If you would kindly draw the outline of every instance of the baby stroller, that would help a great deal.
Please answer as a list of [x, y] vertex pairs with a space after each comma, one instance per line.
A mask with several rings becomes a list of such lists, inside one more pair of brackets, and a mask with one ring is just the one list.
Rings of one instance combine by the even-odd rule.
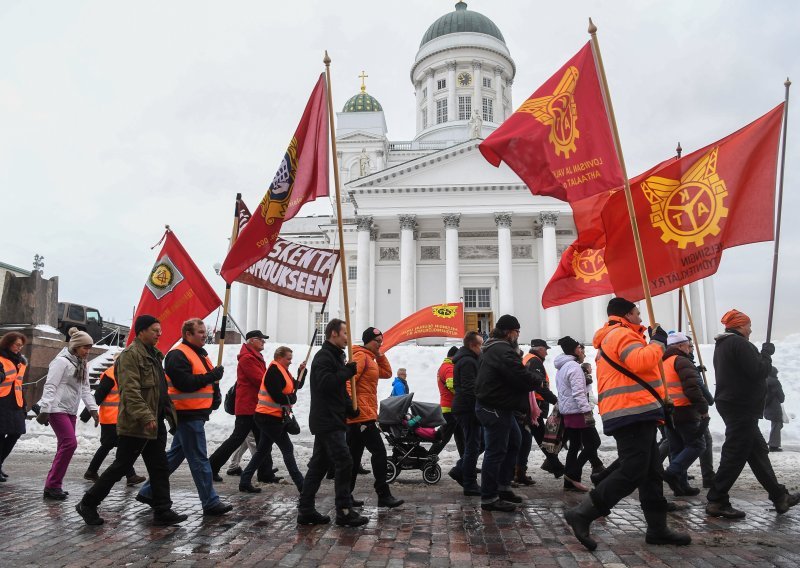
[[[442, 474], [438, 461], [438, 455], [430, 452], [430, 446], [426, 448], [424, 443], [433, 443], [433, 440], [426, 440], [414, 433], [416, 428], [434, 428], [445, 424], [440, 405], [435, 403], [413, 402], [413, 393], [406, 395], [387, 398], [381, 401], [378, 418], [379, 426], [393, 452], [387, 458], [387, 482], [392, 483], [399, 475], [402, 470], [421, 470], [425, 484], [437, 484]], [[419, 417], [410, 427], [406, 416]]]

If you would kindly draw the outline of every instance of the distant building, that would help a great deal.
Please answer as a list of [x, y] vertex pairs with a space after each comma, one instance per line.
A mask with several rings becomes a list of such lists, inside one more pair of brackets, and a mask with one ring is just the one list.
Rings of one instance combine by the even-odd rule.
[[10, 273], [9, 272], [15, 276], [31, 276], [31, 271], [20, 268], [6, 263], [0, 262], [0, 302], [2, 302], [3, 294], [5, 283], [6, 277], [6, 273]]

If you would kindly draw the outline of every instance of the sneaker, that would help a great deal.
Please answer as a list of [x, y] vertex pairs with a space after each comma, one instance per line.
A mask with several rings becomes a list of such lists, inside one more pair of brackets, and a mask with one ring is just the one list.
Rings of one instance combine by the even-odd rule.
[[139, 502], [152, 507], [153, 505], [153, 499], [144, 495], [140, 493], [139, 493], [135, 496], [135, 500]]
[[351, 509], [350, 508], [346, 514], [343, 511], [337, 512], [335, 522], [338, 526], [357, 527], [368, 523], [369, 521], [368, 517], [360, 515]]
[[722, 504], [724, 503], [709, 502], [706, 507], [706, 515], [729, 519], [740, 519], [745, 518], [746, 514], [745, 512], [734, 508], [728, 503]]
[[44, 488], [43, 493], [43, 498], [50, 500], [62, 501], [67, 499], [68, 493], [60, 489], [52, 488]]
[[229, 512], [233, 509], [233, 506], [229, 504], [226, 504], [220, 501], [213, 506], [203, 510], [203, 515], [214, 516], [221, 516]]
[[230, 468], [226, 471], [226, 475], [231, 476], [241, 476], [243, 471], [243, 469], [239, 466], [231, 468]]
[[516, 494], [512, 491], [498, 491], [499, 499], [507, 502], [514, 503], [522, 503], [524, 498]]
[[782, 514], [786, 513], [790, 508], [800, 503], [800, 494], [797, 493], [793, 494], [787, 492], [783, 495], [777, 500], [773, 502], [777, 513]]
[[326, 524], [330, 523], [331, 518], [327, 515], [324, 515], [315, 510], [309, 513], [298, 513], [297, 520], [297, 524], [302, 525], [319, 525]]
[[101, 525], [105, 522], [99, 515], [96, 508], [87, 506], [81, 502], [77, 502], [75, 508], [78, 513], [84, 520], [86, 524], [96, 526]]
[[157, 526], [169, 526], [177, 524], [184, 521], [189, 517], [185, 514], [179, 514], [170, 509], [166, 510], [167, 511], [154, 512], [152, 525]]
[[261, 488], [253, 486], [252, 484], [239, 484], [239, 491], [245, 493], [259, 493], [263, 490]]
[[220, 476], [218, 472], [212, 472], [212, 478], [214, 482], [224, 482], [224, 479]]
[[88, 470], [84, 473], [83, 477], [86, 481], [87, 480], [95, 482], [99, 479], [99, 476], [97, 471]]
[[490, 511], [509, 512], [514, 512], [516, 509], [516, 505], [513, 503], [499, 499], [490, 503], [481, 503], [482, 510]]
[[127, 486], [131, 487], [143, 482], [146, 481], [146, 477], [135, 474], [128, 477], [126, 482]]

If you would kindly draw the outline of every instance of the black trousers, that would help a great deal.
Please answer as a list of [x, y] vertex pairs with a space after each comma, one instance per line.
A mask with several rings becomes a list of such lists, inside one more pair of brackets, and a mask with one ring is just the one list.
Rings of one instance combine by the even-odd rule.
[[16, 443], [22, 435], [18, 434], [0, 434], [0, 466], [2, 466], [5, 460], [11, 452]]
[[446, 423], [438, 429], [439, 439], [431, 445], [430, 452], [438, 455], [449, 442], [454, 436], [459, 458], [463, 457], [464, 447], [463, 430], [459, 427], [456, 419], [452, 412], [442, 413]]
[[[100, 446], [95, 453], [88, 467], [88, 471], [98, 472], [103, 462], [112, 449], [118, 446], [118, 440], [116, 424], [101, 424]], [[126, 473], [126, 478], [137, 474], [133, 467]]]
[[[218, 473], [224, 465], [247, 438], [248, 434], [252, 432], [258, 445], [260, 439], [261, 431], [257, 426], [252, 415], [236, 415], [235, 420], [234, 429], [230, 435], [215, 451], [209, 458], [209, 462], [213, 473]], [[262, 480], [272, 477], [273, 462], [271, 454], [272, 450], [272, 444], [270, 443], [263, 461], [258, 469], [258, 479]]]
[[352, 507], [350, 483], [353, 469], [353, 461], [347, 443], [345, 429], [315, 434], [312, 455], [309, 461], [307, 474], [304, 479], [298, 506], [299, 513], [312, 513], [315, 509], [315, 496], [331, 464], [334, 468], [335, 505], [338, 512]]
[[[384, 495], [390, 491], [386, 480], [387, 462], [387, 454], [381, 433], [374, 421], [349, 424], [347, 438], [353, 464], [360, 464], [365, 449], [369, 450], [371, 457], [372, 473], [374, 477], [374, 487], [378, 495]], [[357, 477], [357, 469], [353, 468], [351, 475], [350, 488], [351, 492], [355, 488]]]
[[574, 481], [581, 481], [583, 467], [588, 462], [597, 463], [599, 459], [597, 452], [601, 442], [599, 435], [593, 426], [584, 428], [565, 428], [565, 435], [569, 443], [569, 447], [565, 462], [565, 475], [570, 479]]
[[714, 483], [707, 496], [708, 502], [729, 503], [729, 491], [741, 473], [747, 463], [756, 478], [768, 493], [771, 500], [776, 500], [786, 493], [785, 487], [778, 482], [770, 461], [768, 447], [759, 428], [757, 417], [741, 415], [737, 407], [717, 401], [717, 409], [726, 426], [725, 439], [722, 448], [720, 460]]
[[281, 451], [288, 473], [299, 491], [302, 491], [303, 477], [296, 463], [291, 440], [281, 419], [257, 414], [254, 421], [261, 432], [261, 439], [258, 444], [257, 450], [250, 462], [242, 472], [240, 484], [249, 485], [255, 472], [271, 454], [273, 444], [277, 445]]
[[621, 500], [638, 488], [641, 507], [643, 511], [666, 511], [667, 503], [663, 495], [663, 485], [662, 468], [656, 441], [657, 423], [653, 421], [636, 423], [625, 426], [613, 432], [617, 445], [619, 466], [595, 488], [589, 494], [596, 508], [606, 517], [611, 509]]
[[165, 450], [167, 437], [167, 432], [163, 420], [159, 420], [157, 438], [153, 439], [141, 438], [123, 435], [118, 436], [118, 443], [115, 458], [111, 465], [101, 474], [98, 480], [83, 496], [82, 503], [90, 507], [98, 507], [109, 493], [113, 486], [126, 475], [140, 455], [143, 460], [148, 472], [149, 482], [152, 488], [153, 502], [152, 508], [157, 512], [169, 510], [172, 504], [170, 496], [169, 479], [170, 472]]

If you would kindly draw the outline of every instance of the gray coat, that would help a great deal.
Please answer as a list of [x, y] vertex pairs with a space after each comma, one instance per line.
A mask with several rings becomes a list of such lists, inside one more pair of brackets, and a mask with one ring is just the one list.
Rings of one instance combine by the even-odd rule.
[[785, 396], [780, 382], [776, 374], [771, 373], [767, 378], [767, 393], [764, 411], [764, 418], [771, 421], [782, 421], [783, 415], [781, 405], [785, 400]]

